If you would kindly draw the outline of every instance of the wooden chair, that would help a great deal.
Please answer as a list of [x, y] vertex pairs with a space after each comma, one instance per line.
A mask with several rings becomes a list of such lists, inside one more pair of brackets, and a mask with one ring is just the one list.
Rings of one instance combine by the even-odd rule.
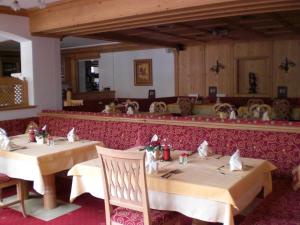
[[249, 114], [251, 118], [257, 119], [261, 119], [264, 113], [267, 111], [269, 116], [270, 117], [272, 113], [272, 109], [271, 106], [270, 106], [266, 104], [256, 104], [252, 105], [249, 109]]
[[230, 113], [230, 112], [234, 110], [234, 106], [228, 103], [219, 103], [214, 106], [215, 113], [222, 119], [225, 119], [229, 117]]
[[152, 102], [150, 106], [149, 111], [151, 113], [165, 113], [167, 110], [167, 106], [165, 102]]
[[288, 120], [290, 116], [290, 113], [291, 109], [289, 101], [285, 99], [276, 99], [275, 101], [274, 99], [272, 106], [275, 116], [276, 119], [284, 120]]
[[179, 106], [182, 117], [183, 116], [191, 115], [192, 113], [192, 109], [193, 105], [190, 98], [188, 97], [178, 97], [177, 102], [177, 103]]
[[123, 103], [125, 106], [127, 112], [128, 107], [131, 106], [135, 112], [138, 112], [139, 110], [139, 103], [137, 101], [133, 101], [129, 99], [128, 99]]
[[35, 130], [39, 129], [38, 128], [38, 126], [34, 121], [30, 121], [26, 128], [25, 133], [26, 134], [30, 133], [29, 132], [29, 130], [31, 127]]
[[262, 99], [249, 99], [247, 102], [248, 111], [252, 105], [256, 104], [260, 105], [264, 104], [264, 100]]
[[[97, 150], [101, 160], [102, 177], [104, 185], [106, 224], [111, 225], [164, 225], [162, 224], [172, 225], [181, 224], [177, 213], [165, 211], [153, 210], [149, 210], [149, 206], [145, 170], [145, 153], [139, 152], [132, 152], [120, 151], [97, 146]], [[118, 208], [112, 209], [111, 205], [118, 206]]]
[[5, 175], [0, 173], [0, 185], [1, 195], [0, 199], [2, 203], [2, 189], [5, 188], [10, 187], [15, 185], [17, 189], [17, 192], [18, 200], [4, 204], [3, 203], [0, 205], [1, 209], [2, 207], [6, 207], [19, 203], [21, 204], [22, 213], [25, 218], [27, 216], [26, 213], [24, 205], [24, 195], [25, 197], [24, 189], [24, 185], [22, 180], [18, 179], [11, 178]]

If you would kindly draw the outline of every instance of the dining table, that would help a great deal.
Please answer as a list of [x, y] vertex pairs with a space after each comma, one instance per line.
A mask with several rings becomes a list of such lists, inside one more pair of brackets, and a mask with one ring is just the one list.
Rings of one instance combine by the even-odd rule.
[[[208, 222], [219, 222], [225, 225], [234, 225], [233, 217], [238, 214], [248, 206], [261, 191], [265, 197], [272, 192], [272, 179], [271, 172], [277, 168], [272, 163], [266, 160], [250, 158], [241, 158], [243, 165], [243, 170], [237, 171], [231, 171], [229, 165], [230, 156], [212, 155], [204, 158], [200, 157], [198, 153], [192, 154], [188, 157], [188, 163], [184, 164], [180, 164], [178, 159], [182, 151], [171, 151], [172, 161], [158, 161], [158, 171], [146, 176], [150, 208], [160, 210], [176, 211], [191, 218]], [[83, 193], [90, 193], [93, 197], [104, 199], [104, 189], [100, 166], [100, 159], [96, 158], [76, 165], [69, 170], [68, 175], [72, 177], [72, 185], [70, 199], [71, 202]], [[141, 147], [134, 147], [127, 151], [139, 151]]]
[[54, 137], [54, 145], [38, 144], [35, 142], [29, 142], [27, 134], [9, 137], [12, 147], [8, 150], [0, 150], [0, 172], [9, 176], [9, 177], [21, 179], [29, 181], [33, 181], [33, 186], [34, 190], [43, 196], [44, 209], [52, 209], [56, 207], [56, 197], [55, 174], [59, 172], [67, 170], [78, 163], [92, 159], [97, 157], [96, 145], [100, 145], [103, 146], [103, 143], [98, 141], [80, 140], [73, 142], [68, 142], [67, 138], [59, 137]]

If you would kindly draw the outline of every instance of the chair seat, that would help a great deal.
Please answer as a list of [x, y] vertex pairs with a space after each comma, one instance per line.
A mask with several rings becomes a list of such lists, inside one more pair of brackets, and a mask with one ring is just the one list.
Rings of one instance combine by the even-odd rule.
[[[144, 224], [143, 219], [143, 213], [141, 212], [136, 211], [120, 207], [117, 207], [113, 212], [111, 218], [114, 223], [114, 224], [131, 225], [142, 225]], [[152, 221], [152, 225], [162, 225], [166, 223], [168, 221], [174, 218], [174, 217], [178, 214], [174, 212], [155, 210], [150, 210], [150, 220]]]
[[11, 178], [4, 174], [0, 173], [0, 184], [8, 181], [12, 179]]

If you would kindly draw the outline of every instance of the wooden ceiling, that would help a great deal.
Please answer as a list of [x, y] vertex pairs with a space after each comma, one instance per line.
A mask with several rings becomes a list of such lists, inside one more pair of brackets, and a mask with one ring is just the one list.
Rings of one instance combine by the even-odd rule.
[[86, 37], [107, 40], [161, 46], [182, 49], [185, 45], [204, 44], [212, 41], [227, 40], [243, 40], [285, 38], [300, 38], [300, 0], [253, 0], [249, 1], [241, 0], [167, 0], [163, 1], [159, 0], [64, 0], [52, 4], [41, 10], [29, 10], [30, 26], [32, 34], [36, 35], [58, 37], [62, 38], [68, 36]]
[[76, 33], [78, 35], [82, 35], [86, 37], [118, 41], [142, 43], [147, 44], [161, 45], [169, 47], [174, 47], [181, 48], [185, 45], [189, 45], [202, 44], [214, 41], [227, 40], [252, 40], [259, 39], [300, 38], [300, 11], [288, 11], [290, 12], [271, 13], [265, 14], [249, 15], [215, 19], [176, 23], [139, 28], [118, 31], [90, 34], [86, 36], [84, 31]]

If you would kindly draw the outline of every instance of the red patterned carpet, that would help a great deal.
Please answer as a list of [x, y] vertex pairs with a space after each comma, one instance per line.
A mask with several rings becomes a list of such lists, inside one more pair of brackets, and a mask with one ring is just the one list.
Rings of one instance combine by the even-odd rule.
[[[105, 217], [104, 204], [103, 200], [98, 199], [88, 194], [84, 194], [75, 200], [74, 203], [80, 205], [81, 208], [57, 218], [47, 222], [41, 220], [30, 216], [23, 218], [22, 214], [18, 212], [8, 208], [0, 209], [0, 225], [105, 225]], [[70, 181], [68, 180], [60, 178], [56, 180], [58, 192], [58, 198], [62, 200], [67, 202], [69, 197], [70, 189]], [[191, 220], [187, 218], [183, 218], [182, 225], [191, 225]], [[14, 189], [5, 190], [4, 195], [10, 195], [14, 194]]]
[[[69, 213], [47, 222], [30, 216], [24, 218], [21, 213], [8, 208], [0, 209], [0, 225], [105, 225], [105, 219], [104, 204], [102, 200], [93, 197], [87, 194], [77, 199], [74, 203], [80, 205], [81, 207], [73, 212]], [[70, 191], [70, 181], [68, 180], [60, 178], [56, 180], [58, 192], [58, 198], [66, 202], [68, 202], [69, 195]], [[13, 189], [9, 189], [3, 194], [9, 195], [14, 194]]]

